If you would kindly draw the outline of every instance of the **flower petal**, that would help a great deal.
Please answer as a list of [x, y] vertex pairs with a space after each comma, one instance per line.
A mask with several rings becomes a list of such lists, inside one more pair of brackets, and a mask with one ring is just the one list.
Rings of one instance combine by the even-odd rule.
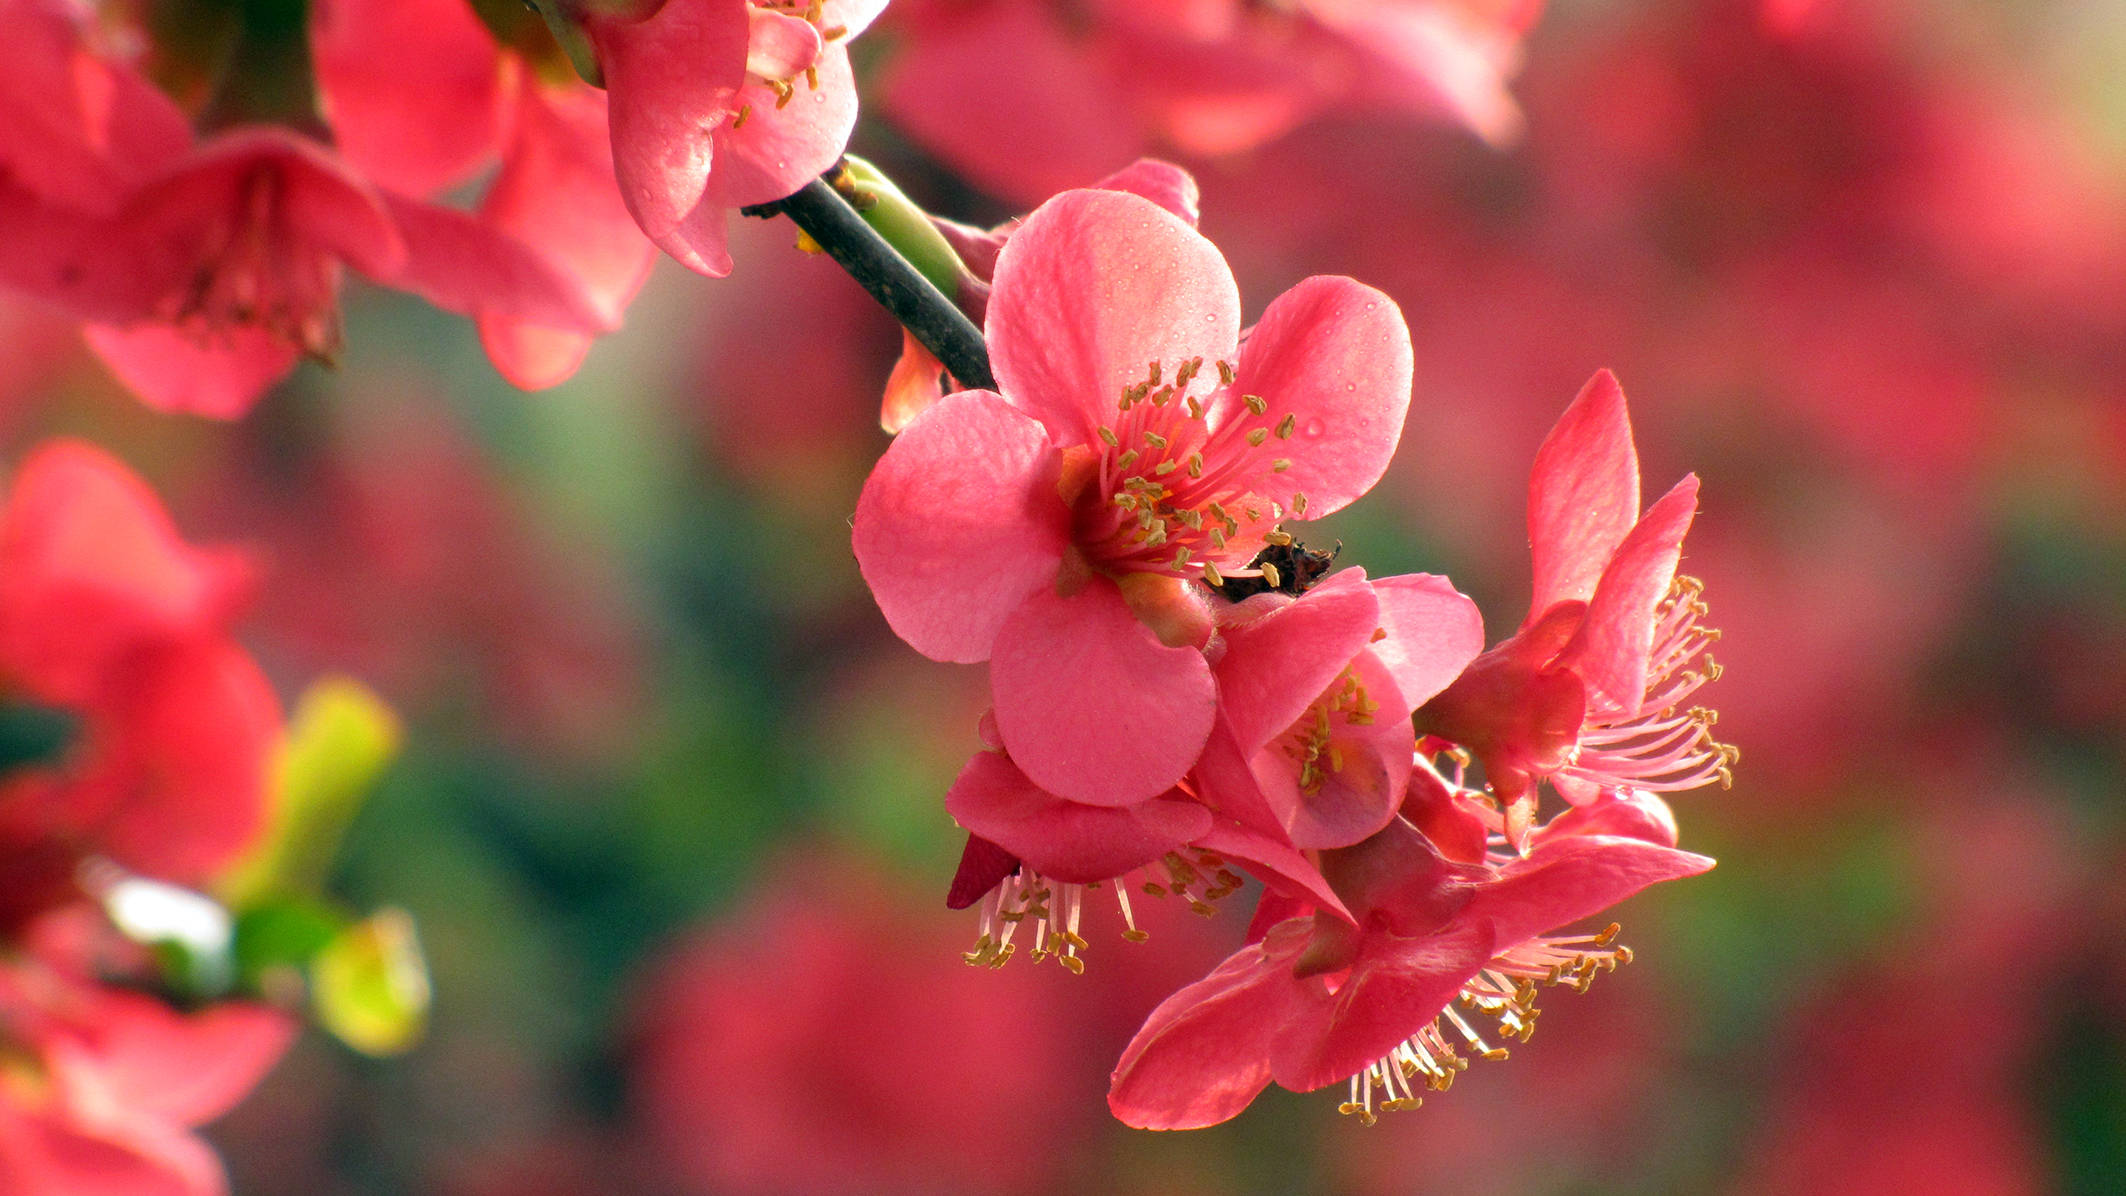
[[1367, 645], [1380, 622], [1381, 606], [1362, 569], [1344, 570], [1288, 604], [1224, 631], [1225, 651], [1215, 670], [1222, 708], [1242, 752], [1251, 756], [1297, 721]]
[[[1167, 647], [1135, 617], [1113, 583], [1097, 575], [1069, 597], [1046, 585], [1035, 590], [999, 627], [990, 671], [998, 726], [1014, 761], [1035, 783], [1061, 796], [1096, 805], [1128, 805], [1166, 792], [1197, 761], [1217, 712], [1217, 689], [1202, 653], [1193, 647]], [[896, 447], [940, 409], [936, 408], [895, 443]]]
[[1290, 901], [1304, 903], [1309, 912], [1319, 908], [1355, 925], [1355, 918], [1316, 865], [1281, 836], [1271, 836], [1222, 817], [1215, 819], [1211, 830], [1198, 838], [1194, 845], [1239, 862], [1266, 885], [1265, 901], [1274, 893]]
[[1479, 920], [1463, 919], [1434, 934], [1408, 939], [1381, 932], [1367, 934], [1347, 982], [1323, 1002], [1326, 1011], [1289, 1022], [1278, 1036], [1271, 1062], [1272, 1075], [1281, 1086], [1304, 1093], [1348, 1078], [1378, 1060], [1437, 1016], [1458, 993], [1462, 985], [1491, 958], [1494, 939], [1490, 926]]
[[758, 83], [749, 83], [732, 104], [751, 105], [743, 126], [726, 125], [716, 131], [719, 192], [728, 206], [764, 203], [790, 196], [816, 176], [832, 167], [846, 147], [856, 121], [858, 101], [847, 51], [837, 42], [820, 54], [813, 68], [816, 83], [803, 75], [792, 81], [793, 98], [779, 106], [777, 94]]
[[1005, 849], [976, 835], [969, 835], [959, 864], [948, 890], [946, 901], [947, 908], [956, 910], [970, 907], [1017, 869], [1019, 861]]
[[419, 294], [440, 308], [469, 316], [496, 315], [551, 329], [580, 332], [607, 332], [617, 325], [617, 318], [590, 301], [580, 280], [497, 227], [471, 214], [390, 195], [385, 200], [407, 247], [402, 268], [376, 278], [381, 282]]
[[312, 9], [310, 32], [317, 83], [338, 150], [361, 172], [382, 187], [419, 199], [468, 179], [496, 152], [504, 124], [503, 66], [498, 46], [469, 5], [459, 0], [323, 0]]
[[1712, 858], [1631, 838], [1572, 834], [1549, 839], [1536, 846], [1530, 855], [1502, 866], [1497, 880], [1481, 887], [1463, 914], [1470, 919], [1487, 919], [1494, 925], [1498, 945], [1504, 949], [1604, 910], [1654, 883], [1705, 872], [1716, 864]]
[[1387, 634], [1370, 649], [1394, 679], [1409, 709], [1415, 709], [1448, 687], [1484, 648], [1483, 616], [1471, 599], [1455, 590], [1448, 578], [1429, 574], [1410, 574], [1375, 580], [1372, 585], [1380, 604], [1381, 625]]
[[1531, 472], [1528, 513], [1533, 569], [1533, 600], [1526, 620], [1531, 622], [1560, 600], [1589, 600], [1607, 563], [1639, 517], [1639, 468], [1623, 392], [1611, 372], [1603, 369], [1589, 381], [1553, 427], [1538, 450]]
[[649, 20], [601, 23], [592, 30], [610, 98], [609, 117], [616, 176], [626, 205], [647, 236], [657, 241], [673, 231], [701, 202], [712, 164], [712, 131], [729, 119], [744, 78], [751, 6], [720, 0], [669, 0]]
[[1000, 752], [980, 751], [967, 763], [945, 798], [946, 809], [962, 827], [1018, 857], [1037, 872], [1061, 882], [1084, 884], [1113, 879], [1207, 833], [1213, 823], [1209, 810], [1191, 801], [1159, 797], [1132, 806], [1104, 807], [1071, 802], [1040, 789]]
[[1220, 251], [1185, 223], [1149, 200], [1117, 191], [1071, 191], [1044, 203], [1014, 232], [999, 255], [986, 320], [992, 363], [1003, 394], [1049, 427], [1059, 444], [1091, 443], [1098, 427], [1110, 419], [1123, 389], [1144, 378], [1155, 360], [1170, 377], [1178, 361], [1202, 355], [1207, 361], [1230, 359], [1238, 342], [1240, 314], [1237, 287]]
[[254, 327], [234, 327], [215, 334], [214, 343], [203, 343], [166, 324], [144, 323], [124, 327], [84, 325], [83, 337], [116, 377], [145, 404], [156, 410], [232, 420], [245, 415], [263, 394], [295, 368], [300, 354], [294, 347], [270, 333]]
[[889, 625], [919, 653], [943, 661], [978, 662], [989, 658], [999, 627], [1028, 594], [1050, 589], [1068, 541], [1068, 511], [1055, 490], [1061, 462], [1041, 426], [988, 391], [950, 395], [926, 411], [890, 445], [861, 490], [854, 522], [853, 545], [860, 569]]
[[1274, 477], [1267, 472], [1271, 458], [1265, 449], [1258, 491], [1270, 496], [1289, 490], [1307, 495], [1306, 517], [1328, 515], [1367, 491], [1383, 474], [1400, 440], [1412, 393], [1413, 359], [1408, 328], [1396, 303], [1383, 293], [1346, 277], [1316, 276], [1304, 280], [1273, 301], [1247, 336], [1231, 394], [1259, 394], [1268, 401], [1270, 414], [1295, 417], [1294, 432], [1277, 454], [1290, 460], [1289, 470]]
[[1154, 158], [1140, 158], [1128, 166], [1092, 184], [1095, 189], [1129, 192], [1150, 200], [1195, 227], [1200, 224], [1200, 188], [1190, 173], [1177, 165]]
[[1290, 975], [1290, 962], [1305, 945], [1311, 921], [1294, 919], [1274, 928], [1263, 941], [1241, 949], [1203, 979], [1174, 993], [1151, 1013], [1121, 1056], [1111, 1078], [1109, 1108], [1122, 1122], [1145, 1130], [1198, 1128], [1223, 1122], [1239, 1114], [1270, 1081], [1270, 1046], [1292, 1020], [1311, 1016], [1299, 986]]
[[1683, 539], [1694, 517], [1699, 482], [1695, 475], [1688, 475], [1650, 508], [1621, 545], [1603, 573], [1579, 630], [1560, 658], [1587, 684], [1590, 700], [1627, 715], [1636, 714], [1645, 695], [1657, 603], [1667, 594], [1676, 572]]

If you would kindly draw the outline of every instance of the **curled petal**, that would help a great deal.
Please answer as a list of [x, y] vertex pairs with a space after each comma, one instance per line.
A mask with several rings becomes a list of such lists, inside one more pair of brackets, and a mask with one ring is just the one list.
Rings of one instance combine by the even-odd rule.
[[1414, 939], [1382, 933], [1369, 934], [1347, 981], [1331, 996], [1316, 997], [1310, 1016], [1293, 1018], [1282, 1027], [1272, 1057], [1272, 1075], [1282, 1087], [1307, 1092], [1350, 1077], [1381, 1058], [1437, 1016], [1493, 954], [1494, 937], [1490, 926], [1478, 920], [1459, 920], [1439, 932]]
[[991, 673], [998, 727], [1014, 761], [1035, 783], [1061, 796], [1095, 805], [1129, 805], [1166, 792], [1195, 763], [1211, 730], [1217, 707], [1216, 687], [1202, 652], [1190, 647], [1169, 647], [1134, 616], [1114, 584], [1095, 576], [1069, 597], [1042, 586], [1018, 606], [998, 629]]
[[1690, 474], [1651, 507], [1619, 547], [1602, 576], [1581, 627], [1561, 659], [1585, 681], [1591, 700], [1625, 715], [1636, 714], [1645, 694], [1657, 603], [1666, 595], [1675, 576], [1684, 537], [1695, 514], [1698, 479]]
[[1181, 167], [1154, 158], [1140, 158], [1127, 167], [1092, 184], [1095, 189], [1128, 192], [1150, 200], [1195, 227], [1200, 224], [1200, 190], [1192, 175]]
[[1496, 881], [1481, 888], [1464, 913], [1470, 919], [1487, 919], [1494, 925], [1499, 946], [1508, 947], [1604, 910], [1652, 884], [1708, 871], [1716, 863], [1712, 858], [1636, 839], [1591, 835], [1567, 835], [1546, 840], [1525, 857], [1504, 865]]
[[978, 662], [989, 658], [1000, 625], [1030, 593], [1051, 589], [1068, 539], [1068, 514], [1055, 489], [1061, 462], [1040, 425], [987, 391], [951, 395], [926, 411], [890, 445], [860, 492], [854, 523], [853, 546], [861, 571], [890, 626], [918, 652], [943, 661]]
[[1043, 875], [1062, 882], [1084, 884], [1113, 879], [1203, 835], [1212, 826], [1211, 812], [1195, 802], [1162, 797], [1123, 807], [1090, 806], [1057, 797], [1032, 783], [1006, 756], [984, 750], [971, 759], [945, 797], [946, 808], [963, 828], [1007, 851]]
[[712, 162], [712, 132], [731, 118], [745, 74], [751, 6], [716, 0], [669, 0], [649, 20], [603, 22], [592, 29], [610, 98], [610, 127], [617, 180], [629, 210], [648, 237], [659, 241], [674, 231], [702, 201]]
[[1216, 668], [1222, 707], [1243, 752], [1252, 754], [1299, 719], [1368, 644], [1381, 618], [1381, 604], [1360, 569], [1343, 571], [1292, 602], [1225, 631], [1226, 649]]

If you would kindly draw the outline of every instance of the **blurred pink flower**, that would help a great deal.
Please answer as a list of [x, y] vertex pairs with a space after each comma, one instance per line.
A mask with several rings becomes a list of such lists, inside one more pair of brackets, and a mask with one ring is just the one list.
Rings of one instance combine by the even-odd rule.
[[1071, 1113], [1075, 1062], [1059, 993], [1031, 971], [971, 972], [940, 949], [952, 930], [908, 904], [851, 858], [813, 854], [788, 857], [765, 872], [755, 895], [728, 919], [678, 945], [660, 961], [640, 992], [633, 1041], [632, 1105], [667, 1181], [678, 1190], [723, 1193], [843, 1191], [1000, 1193], [1039, 1190], [1049, 1183], [1086, 1126]]
[[[336, 142], [344, 158], [379, 187], [421, 199], [469, 180], [492, 162], [500, 165], [474, 211], [482, 221], [537, 252], [559, 272], [572, 278], [603, 329], [615, 328], [650, 270], [656, 251], [635, 226], [614, 182], [605, 93], [570, 77], [546, 31], [531, 12], [506, 11], [493, 19], [525, 25], [518, 40], [504, 47], [464, 0], [363, 0], [358, 4], [327, 1], [313, 7], [310, 28], [319, 86]], [[497, 310], [477, 315], [484, 346], [500, 373], [528, 390], [554, 385], [572, 375], [592, 344], [591, 331], [543, 325]]]
[[339, 348], [338, 289], [343, 265], [458, 312], [577, 332], [604, 331], [612, 322], [588, 300], [580, 284], [522, 243], [477, 218], [378, 189], [319, 141], [290, 128], [240, 125], [196, 143], [187, 118], [122, 60], [99, 53], [79, 11], [51, 0], [8, 0], [7, 17], [28, 31], [9, 62], [22, 79], [0, 92], [0, 280], [86, 320], [89, 343], [128, 387], [153, 407], [227, 418], [240, 415], [303, 355], [330, 360]]
[[1605, 370], [1582, 390], [1539, 449], [1530, 480], [1529, 525], [1535, 594], [1520, 631], [1485, 654], [1418, 714], [1420, 728], [1472, 750], [1484, 763], [1488, 783], [1506, 806], [1508, 839], [1523, 848], [1533, 827], [1537, 782], [1546, 777], [1575, 803], [1624, 788], [1679, 790], [1725, 780], [1736, 753], [1710, 739], [1711, 712], [1678, 705], [1719, 672], [1706, 654], [1717, 633], [1698, 626], [1704, 610], [1696, 581], [1676, 575], [1682, 540], [1696, 508], [1697, 478], [1691, 474], [1641, 515], [1638, 465], [1622, 391]]
[[1410, 823], [1399, 818], [1362, 844], [1323, 853], [1323, 869], [1357, 922], [1297, 906], [1203, 980], [1176, 993], [1152, 1013], [1115, 1068], [1109, 1106], [1122, 1121], [1145, 1128], [1196, 1128], [1235, 1117], [1269, 1083], [1305, 1092], [1345, 1079], [1352, 1089], [1343, 1111], [1371, 1119], [1377, 1110], [1415, 1107], [1418, 1088], [1444, 1088], [1465, 1064], [1455, 1039], [1488, 1058], [1504, 1056], [1449, 1003], [1494, 1018], [1503, 1034], [1521, 1037], [1532, 1031], [1534, 986], [1566, 979], [1583, 987], [1595, 974], [1631, 957], [1609, 930], [1595, 935], [1552, 935], [1551, 930], [1593, 915], [1655, 882], [1704, 872], [1713, 860], [1636, 838], [1565, 832], [1539, 839], [1526, 858], [1478, 864], [1450, 862]]
[[0, 959], [0, 1190], [30, 1196], [221, 1196], [228, 1187], [215, 1152], [192, 1131], [219, 1116], [246, 1094], [282, 1054], [295, 1032], [292, 1020], [268, 1007], [231, 1002], [186, 1014], [147, 995], [98, 984], [82, 973], [82, 961], [45, 949]]
[[1258, 573], [1250, 564], [1284, 518], [1328, 514], [1362, 494], [1381, 474], [1398, 441], [1411, 385], [1407, 330], [1391, 300], [1347, 278], [1309, 278], [1275, 301], [1241, 346], [1237, 289], [1218, 250], [1172, 214], [1132, 194], [1086, 190], [1058, 196], [1033, 214], [1000, 252], [986, 323], [1001, 393], [965, 391], [932, 406], [895, 440], [865, 485], [855, 518], [854, 551], [887, 620], [908, 644], [936, 660], [991, 661], [998, 727], [1015, 761], [1041, 787], [1081, 802], [1128, 805], [1169, 789], [1194, 762], [1212, 728], [1217, 690], [1202, 650], [1212, 634], [1208, 590], [1191, 583]]
[[1521, 117], [1504, 84], [1518, 65], [1518, 40], [1542, 8], [1539, 0], [1310, 0], [1274, 6], [1219, 0], [1149, 5], [1103, 0], [1087, 5], [990, 0], [901, 0], [891, 18], [899, 40], [880, 91], [894, 121], [975, 182], [1026, 202], [1095, 179], [1133, 156], [1170, 150], [1197, 157], [1240, 153], [1282, 135], [1319, 112], [1350, 107], [1443, 115], [1498, 143], [1517, 135]]
[[74, 738], [56, 761], [17, 769], [0, 781], [0, 853], [11, 853], [0, 903], [11, 926], [75, 892], [75, 866], [87, 855], [107, 855], [135, 872], [181, 883], [200, 884], [247, 845], [263, 819], [268, 765], [281, 728], [277, 700], [252, 660], [228, 637], [227, 625], [250, 591], [250, 567], [234, 553], [193, 548], [180, 540], [153, 494], [118, 462], [84, 443], [50, 442], [22, 465], [0, 516], [0, 682], [14, 698], [63, 711], [79, 719]]

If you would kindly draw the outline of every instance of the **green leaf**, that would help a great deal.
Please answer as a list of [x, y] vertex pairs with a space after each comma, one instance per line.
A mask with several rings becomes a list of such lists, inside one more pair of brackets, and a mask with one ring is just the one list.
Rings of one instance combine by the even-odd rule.
[[429, 978], [411, 916], [401, 909], [385, 909], [343, 931], [312, 959], [310, 967], [312, 1005], [320, 1025], [350, 1047], [365, 1054], [380, 1056], [404, 1052], [418, 1041], [426, 1027], [431, 997]]
[[275, 765], [267, 828], [256, 847], [225, 876], [219, 890], [225, 903], [239, 911], [262, 903], [276, 895], [313, 895], [320, 891], [345, 831], [380, 774], [398, 753], [402, 733], [397, 717], [374, 693], [350, 679], [328, 678], [316, 682], [300, 699]]

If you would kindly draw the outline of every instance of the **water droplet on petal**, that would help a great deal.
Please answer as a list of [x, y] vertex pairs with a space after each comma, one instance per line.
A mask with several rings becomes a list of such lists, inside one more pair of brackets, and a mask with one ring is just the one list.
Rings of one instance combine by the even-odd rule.
[[1311, 438], [1321, 436], [1325, 429], [1323, 421], [1318, 418], [1310, 418], [1303, 427], [1303, 435]]

